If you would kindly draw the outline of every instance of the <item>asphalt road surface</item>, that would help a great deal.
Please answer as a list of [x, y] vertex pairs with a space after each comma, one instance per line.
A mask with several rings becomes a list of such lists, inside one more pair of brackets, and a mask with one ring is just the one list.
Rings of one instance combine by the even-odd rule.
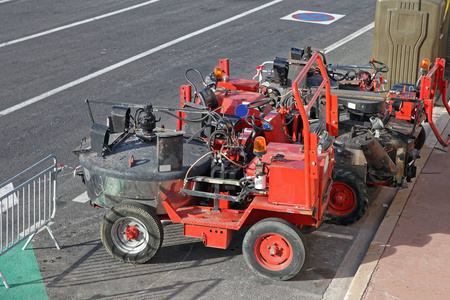
[[[197, 239], [183, 237], [181, 226], [172, 224], [165, 227], [165, 241], [159, 252], [147, 265], [128, 265], [117, 262], [105, 251], [100, 240], [100, 222], [105, 210], [91, 208], [83, 196], [85, 189], [80, 179], [73, 177], [71, 168], [79, 165], [72, 151], [88, 133], [91, 124], [84, 99], [139, 103], [179, 107], [179, 85], [187, 84], [183, 73], [190, 68], [196, 68], [207, 75], [221, 58], [230, 58], [231, 76], [252, 79], [257, 65], [277, 57], [286, 57], [291, 46], [325, 49], [328, 62], [344, 64], [367, 64], [371, 55], [375, 1], [346, 0], [340, 1], [261, 1], [163, 0], [159, 1], [107, 0], [90, 1], [70, 0], [50, 1], [0, 0], [0, 125], [2, 138], [0, 146], [1, 183], [50, 154], [56, 155], [59, 163], [69, 166], [58, 177], [57, 214], [51, 227], [62, 249], [56, 250], [48, 234], [42, 232], [32, 241], [33, 250], [49, 299], [256, 299], [322, 299], [326, 293], [339, 299], [351, 279], [377, 226], [396, 190], [382, 190], [365, 217], [356, 224], [345, 227], [326, 224], [317, 232], [305, 236], [306, 262], [300, 274], [288, 282], [277, 282], [258, 278], [244, 263], [241, 246], [246, 229], [237, 232], [227, 250], [207, 248]], [[300, 10], [333, 14], [344, 15], [328, 26], [316, 15], [308, 22], [281, 19]], [[102, 121], [109, 112], [108, 107], [94, 107], [94, 116]], [[14, 294], [0, 285], [0, 299]], [[176, 125], [173, 119], [165, 118], [160, 123], [172, 128]], [[11, 287], [19, 289], [34, 283], [25, 280]], [[20, 265], [20, 252], [15, 252], [15, 258]]]

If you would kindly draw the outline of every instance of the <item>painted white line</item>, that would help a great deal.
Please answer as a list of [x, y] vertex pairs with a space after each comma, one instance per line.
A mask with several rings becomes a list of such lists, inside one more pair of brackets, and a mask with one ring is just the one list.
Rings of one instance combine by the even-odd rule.
[[374, 22], [372, 22], [372, 23], [362, 28], [354, 33], [335, 43], [331, 45], [324, 49], [325, 54], [330, 52], [336, 49], [346, 43], [361, 35], [370, 30], [373, 28], [374, 28]]
[[283, 1], [284, 0], [275, 0], [237, 15], [228, 19], [221, 21], [209, 26], [173, 40], [135, 56], [129, 58], [120, 62], [76, 80], [59, 87], [35, 97], [18, 104], [2, 111], [0, 111], [0, 116], [4, 116], [25, 107], [40, 101], [46, 98], [54, 95], [60, 92], [80, 84], [128, 64], [164, 49], [213, 29], [214, 29], [263, 9]]
[[13, 1], [14, 0], [0, 0], [0, 4]]
[[[14, 206], [18, 204], [18, 198], [16, 194], [14, 193], [0, 201], [0, 211], [1, 213], [5, 212], [10, 209]], [[0, 189], [0, 197], [1, 197], [14, 190], [14, 187], [12, 183], [9, 183], [9, 184], [5, 186]]]
[[89, 200], [89, 196], [88, 198], [87, 192], [85, 192], [81, 194], [72, 200], [73, 202], [84, 203], [88, 202]]
[[330, 237], [335, 238], [351, 240], [353, 240], [354, 237], [350, 235], [346, 235], [334, 233], [327, 232], [321, 231], [314, 231], [313, 234], [314, 234], [327, 237], [330, 238]]
[[66, 29], [70, 28], [95, 21], [109, 17], [138, 8], [160, 1], [161, 0], [152, 0], [132, 6], [119, 10], [109, 13], [94, 17], [84, 20], [63, 26], [31, 35], [17, 39], [1, 43], [0, 44], [0, 48], [3, 47], [21, 42], [28, 40], [46, 35]]

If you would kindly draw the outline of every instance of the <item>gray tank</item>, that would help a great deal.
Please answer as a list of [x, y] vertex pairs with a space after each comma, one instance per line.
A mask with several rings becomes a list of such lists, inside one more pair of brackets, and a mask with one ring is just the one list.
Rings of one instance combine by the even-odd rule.
[[209, 175], [210, 165], [210, 158], [199, 159], [209, 151], [207, 145], [202, 141], [186, 137], [183, 132], [154, 127], [150, 129], [151, 134], [146, 134], [141, 131], [110, 133], [114, 131], [114, 125], [107, 126], [95, 123], [91, 126], [91, 138], [75, 149], [74, 153], [78, 156], [81, 167], [78, 171], [78, 175], [82, 176], [86, 186], [91, 205], [110, 208], [123, 201], [134, 201], [155, 207], [157, 214], [164, 214], [165, 210], [161, 203], [167, 197], [175, 208], [188, 204], [190, 198], [185, 195], [178, 193], [183, 186], [187, 171], [189, 176]]

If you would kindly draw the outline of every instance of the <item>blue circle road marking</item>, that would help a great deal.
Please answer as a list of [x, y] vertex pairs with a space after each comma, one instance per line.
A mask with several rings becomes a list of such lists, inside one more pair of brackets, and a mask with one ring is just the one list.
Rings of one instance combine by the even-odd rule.
[[299, 13], [301, 14], [296, 14], [292, 16], [295, 19], [303, 21], [318, 22], [331, 21], [335, 19], [332, 15], [316, 13]]

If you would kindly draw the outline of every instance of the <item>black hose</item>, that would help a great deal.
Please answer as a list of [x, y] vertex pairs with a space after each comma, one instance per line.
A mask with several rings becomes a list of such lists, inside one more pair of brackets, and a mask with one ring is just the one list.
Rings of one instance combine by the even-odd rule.
[[193, 86], [195, 94], [198, 95], [198, 91], [196, 87], [193, 83], [188, 77], [188, 73], [191, 71], [194, 71], [198, 73], [199, 74], [203, 84], [206, 88], [207, 85], [205, 81], [204, 80], [202, 73], [197, 69], [188, 69], [185, 73], [185, 77], [188, 82]]

